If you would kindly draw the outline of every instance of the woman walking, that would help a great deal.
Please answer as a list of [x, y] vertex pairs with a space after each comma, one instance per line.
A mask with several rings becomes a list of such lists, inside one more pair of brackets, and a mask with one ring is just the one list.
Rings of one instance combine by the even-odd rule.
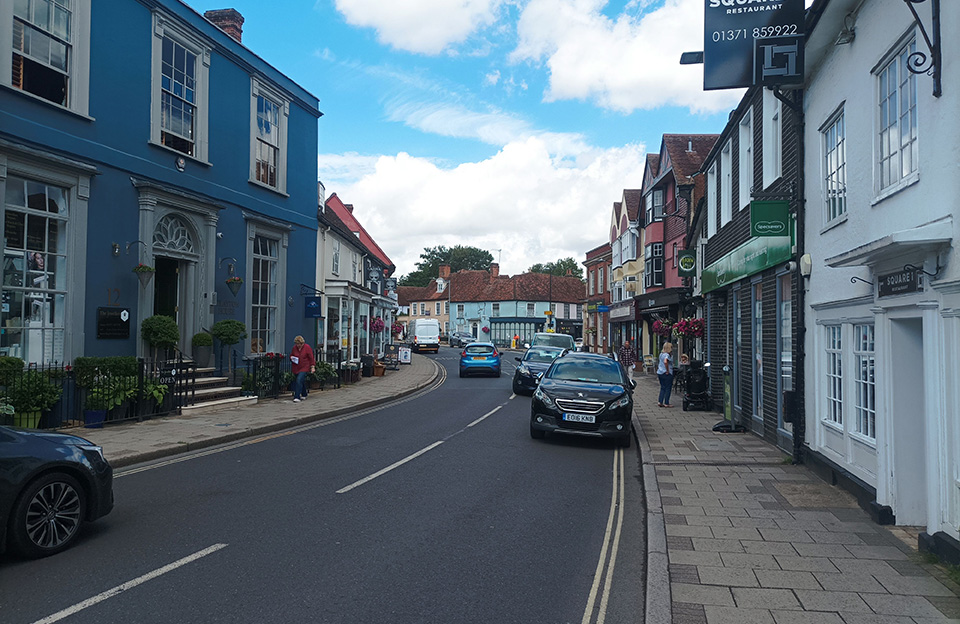
[[306, 395], [306, 390], [305, 379], [307, 372], [313, 373], [315, 370], [315, 358], [311, 347], [305, 343], [304, 338], [299, 335], [294, 338], [294, 346], [290, 354], [290, 359], [292, 364], [291, 371], [295, 376], [293, 395], [293, 402], [300, 402]]
[[659, 358], [657, 372], [661, 388], [658, 401], [658, 406], [668, 408], [672, 407], [669, 402], [670, 400], [674, 374], [672, 352], [672, 343], [666, 342], [663, 346]]

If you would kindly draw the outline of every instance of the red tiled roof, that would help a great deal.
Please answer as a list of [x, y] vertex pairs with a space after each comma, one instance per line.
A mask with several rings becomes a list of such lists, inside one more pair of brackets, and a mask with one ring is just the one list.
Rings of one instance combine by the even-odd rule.
[[623, 205], [626, 209], [627, 214], [630, 221], [634, 222], [638, 220], [639, 213], [642, 195], [642, 191], [639, 189], [624, 189], [623, 194]]
[[359, 239], [363, 245], [387, 267], [390, 268], [391, 273], [395, 266], [386, 254], [363, 227], [353, 214], [353, 206], [349, 204], [344, 204], [336, 194], [332, 193], [325, 203], [326, 208], [336, 214], [349, 231], [355, 235], [359, 234]]
[[674, 176], [678, 184], [692, 184], [692, 178], [699, 170], [720, 135], [716, 134], [664, 134], [662, 140], [662, 151], [666, 151], [673, 169]]
[[452, 302], [497, 301], [550, 301], [564, 303], [575, 303], [581, 301], [583, 294], [583, 282], [575, 277], [561, 277], [538, 273], [529, 273], [513, 276], [500, 276], [493, 278], [487, 271], [463, 270], [451, 275], [450, 296]]

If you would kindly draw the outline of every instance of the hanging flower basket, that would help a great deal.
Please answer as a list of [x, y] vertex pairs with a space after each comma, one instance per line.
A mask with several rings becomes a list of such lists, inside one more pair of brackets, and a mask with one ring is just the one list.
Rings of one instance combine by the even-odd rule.
[[489, 327], [485, 326], [481, 328], [481, 329], [483, 333], [489, 333]]
[[694, 337], [702, 337], [704, 333], [704, 320], [701, 318], [689, 317], [678, 320], [673, 326], [673, 331], [677, 336]]
[[133, 267], [132, 271], [137, 275], [142, 287], [145, 287], [149, 284], [153, 277], [155, 272], [155, 268], [141, 263]]
[[228, 287], [234, 296], [236, 296], [240, 289], [243, 283], [243, 279], [237, 276], [226, 278], [225, 282]]
[[653, 324], [652, 329], [655, 334], [665, 337], [670, 337], [672, 329], [672, 324], [668, 321], [656, 320]]
[[373, 333], [378, 334], [385, 328], [385, 324], [381, 317], [375, 317], [370, 323], [370, 329]]

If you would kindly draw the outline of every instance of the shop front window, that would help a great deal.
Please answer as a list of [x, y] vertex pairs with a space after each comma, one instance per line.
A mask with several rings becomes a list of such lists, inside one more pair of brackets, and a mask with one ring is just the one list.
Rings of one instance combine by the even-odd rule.
[[0, 354], [18, 357], [29, 363], [50, 363], [64, 361], [64, 347], [66, 284], [66, 237], [69, 212], [66, 189], [11, 176], [7, 180], [3, 214], [4, 237], [4, 255], [2, 301], [2, 332], [0, 336]]

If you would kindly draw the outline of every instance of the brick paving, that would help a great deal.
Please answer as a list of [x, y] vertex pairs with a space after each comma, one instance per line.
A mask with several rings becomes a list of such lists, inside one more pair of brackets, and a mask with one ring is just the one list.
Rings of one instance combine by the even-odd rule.
[[640, 443], [647, 500], [648, 540], [647, 624], [804, 624], [930, 624], [960, 621], [960, 589], [938, 566], [922, 563], [914, 548], [899, 537], [911, 533], [876, 525], [849, 494], [827, 484], [803, 466], [792, 465], [784, 452], [750, 433], [723, 434], [711, 432], [721, 415], [710, 412], [683, 412], [675, 395], [673, 409], [658, 408], [656, 398], [660, 388], [654, 375], [638, 375], [634, 421]]

